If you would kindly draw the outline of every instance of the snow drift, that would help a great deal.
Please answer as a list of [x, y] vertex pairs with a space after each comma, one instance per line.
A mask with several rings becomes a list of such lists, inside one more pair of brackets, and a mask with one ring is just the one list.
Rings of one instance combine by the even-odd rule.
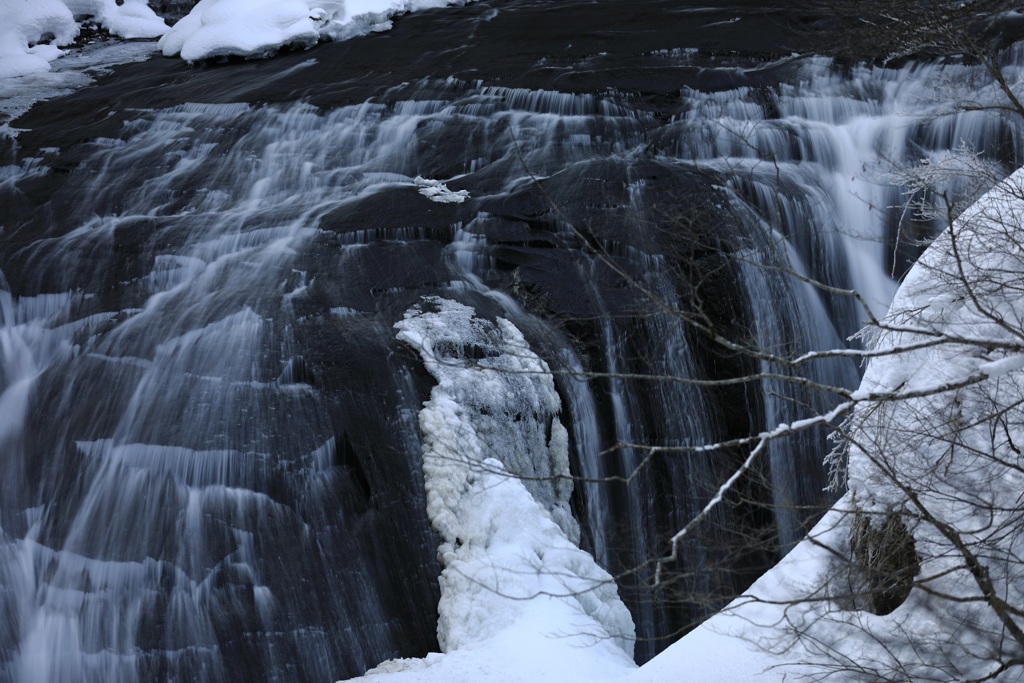
[[5, 18], [0, 32], [0, 78], [4, 78], [48, 71], [50, 62], [64, 53], [56, 46], [69, 44], [78, 34], [79, 30], [71, 12], [64, 3], [57, 0], [34, 0], [30, 3], [19, 0], [0, 0], [0, 8]]

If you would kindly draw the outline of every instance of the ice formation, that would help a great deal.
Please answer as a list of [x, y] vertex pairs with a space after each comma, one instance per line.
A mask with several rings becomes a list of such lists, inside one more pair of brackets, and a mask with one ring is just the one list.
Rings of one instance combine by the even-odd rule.
[[414, 184], [418, 189], [419, 193], [432, 201], [439, 203], [462, 203], [469, 198], [469, 193], [466, 189], [455, 191], [449, 189], [446, 184], [440, 181], [431, 179], [427, 179], [417, 176], [414, 180]]
[[[518, 329], [504, 318], [493, 322], [476, 317], [472, 307], [430, 296], [398, 322], [398, 338], [415, 348], [438, 383], [420, 414], [428, 516], [443, 539], [438, 553], [443, 565], [438, 636], [444, 656], [388, 662], [369, 673], [369, 680], [431, 680], [482, 680], [499, 671], [504, 681], [564, 680], [568, 669], [591, 680], [620, 676], [632, 669], [633, 623], [612, 578], [576, 545], [580, 531], [568, 508], [572, 485], [569, 469], [567, 433], [558, 418], [560, 402], [547, 364], [532, 351]], [[478, 659], [479, 652], [488, 652], [486, 664]]]

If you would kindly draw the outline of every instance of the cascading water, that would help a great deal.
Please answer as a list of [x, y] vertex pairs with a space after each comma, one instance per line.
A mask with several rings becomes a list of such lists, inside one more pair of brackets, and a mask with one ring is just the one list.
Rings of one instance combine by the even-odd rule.
[[[666, 538], [696, 513], [743, 456], [736, 449], [698, 453], [684, 450], [790, 421], [832, 400], [777, 377], [795, 371], [832, 387], [855, 385], [858, 371], [850, 361], [813, 362], [797, 371], [721, 349], [707, 331], [784, 353], [835, 347], [865, 319], [853, 302], [788, 277], [789, 270], [839, 288], [860, 288], [876, 312], [884, 309], [902, 267], [915, 249], [893, 209], [901, 195], [884, 176], [899, 160], [930, 156], [960, 140], [997, 161], [1016, 161], [1017, 140], [994, 112], [938, 116], [933, 103], [915, 98], [934, 79], [974, 72], [958, 65], [839, 71], [820, 61], [793, 58], [764, 69], [721, 68], [740, 88], [673, 92], [667, 112], [628, 92], [572, 94], [456, 80], [414, 79], [351, 105], [209, 103], [129, 110], [118, 133], [57, 149], [24, 150], [0, 175], [4, 227], [0, 256], [0, 511], [0, 680], [329, 680], [356, 675], [386, 659], [436, 649], [438, 542], [426, 518], [418, 414], [432, 383], [416, 355], [395, 340], [392, 326], [425, 295], [458, 300], [488, 319], [507, 318], [549, 364], [562, 404], [577, 488], [572, 501], [585, 547], [616, 579], [637, 626], [636, 658], [646, 660], [676, 631], [705, 614], [768, 566], [824, 505], [821, 432], [775, 444], [757, 470], [684, 546], [664, 585], [654, 587], [652, 559], [667, 553]], [[438, 204], [419, 193], [418, 176], [469, 192], [464, 203]], [[687, 73], [703, 57], [689, 50], [644, 54], [652, 68], [672, 63]], [[736, 378], [754, 371], [776, 375], [763, 381], [706, 386], [704, 380]]]
[[[359, 549], [361, 533], [386, 536], [407, 527], [410, 511], [420, 515], [422, 495], [374, 502], [373, 465], [353, 466], [352, 453], [374, 437], [373, 430], [353, 433], [359, 410], [332, 412], [306, 362], [298, 304], [314, 277], [295, 262], [323, 217], [391, 179], [374, 168], [375, 158], [401, 156], [407, 135], [377, 126], [375, 145], [355, 121], [379, 114], [371, 107], [346, 110], [326, 119], [302, 104], [282, 110], [189, 105], [133, 122], [127, 141], [99, 141], [80, 190], [90, 200], [81, 229], [29, 245], [18, 254], [33, 281], [68, 293], [9, 297], [4, 317], [6, 400], [22, 399], [21, 410], [4, 413], [6, 438], [23, 446], [5, 457], [5, 575], [16, 577], [4, 613], [16, 617], [7, 649], [7, 677], [18, 680], [65, 680], [80, 674], [90, 680], [145, 680], [155, 676], [225, 680], [253, 675], [319, 680], [363, 670], [396, 652], [392, 630], [399, 603], [420, 601], [433, 612], [431, 582], [380, 577], [374, 562], [407, 562], [405, 549], [382, 549], [374, 559]], [[406, 453], [415, 416], [391, 413], [380, 428], [397, 432], [369, 449]], [[383, 461], [419, 477], [417, 460]], [[377, 377], [377, 390], [401, 392], [401, 384]], [[327, 624], [345, 624], [342, 640], [329, 633]], [[323, 151], [319, 156], [300, 149], [308, 143]], [[417, 638], [429, 641], [432, 628], [426, 627]], [[393, 519], [374, 521], [385, 510]]]

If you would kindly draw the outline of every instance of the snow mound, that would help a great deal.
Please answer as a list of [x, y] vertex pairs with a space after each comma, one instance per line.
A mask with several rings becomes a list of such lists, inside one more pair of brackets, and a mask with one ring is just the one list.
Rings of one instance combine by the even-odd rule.
[[[1017, 608], [1024, 603], [1024, 538], [1020, 526], [1024, 480], [1024, 358], [1021, 353], [1024, 325], [1024, 170], [1019, 170], [972, 205], [930, 246], [904, 279], [882, 328], [871, 336], [872, 347], [897, 352], [871, 360], [861, 388], [898, 397], [860, 403], [843, 428], [852, 438], [848, 454], [849, 516], [845, 541], [850, 554], [866, 553], [863, 542], [895, 529], [912, 540], [914, 577], [905, 601], [887, 618], [880, 618], [859, 630], [860, 649], [870, 648], [877, 660], [869, 672], [880, 677], [900, 672], [914, 680], [944, 678], [1020, 681], [1024, 637]], [[855, 601], [854, 607], [870, 609], [895, 588], [861, 572], [869, 597]], [[847, 638], [839, 652], [851, 651]]]
[[324, 39], [339, 40], [391, 28], [390, 18], [396, 15], [420, 9], [467, 4], [468, 0], [201, 0], [188, 15], [172, 27], [160, 41], [160, 48], [165, 56], [180, 56], [189, 62], [220, 56], [232, 55], [255, 58], [268, 56], [280, 48], [289, 45], [309, 47]]
[[[65, 54], [56, 46], [69, 44], [78, 35], [79, 30], [72, 13], [61, 0], [0, 0], [0, 13], [4, 17], [0, 29], [0, 79], [49, 71], [51, 61]], [[51, 44], [41, 44], [48, 39]]]
[[201, 0], [190, 13], [178, 22], [160, 41], [160, 47], [165, 57], [178, 55], [189, 61], [225, 55], [236, 55], [258, 57], [269, 55], [284, 45], [312, 46], [320, 40], [322, 29], [344, 11], [343, 0]]
[[472, 307], [430, 296], [397, 323], [398, 338], [415, 348], [438, 383], [420, 414], [428, 515], [442, 538], [438, 640], [445, 655], [387, 662], [366, 675], [369, 681], [546, 681], [595, 680], [619, 677], [632, 670], [633, 624], [611, 577], [577, 546], [580, 531], [568, 508], [573, 485], [569, 474], [567, 432], [558, 419], [560, 402], [547, 364], [532, 352], [519, 330], [507, 320], [488, 321], [476, 317]]

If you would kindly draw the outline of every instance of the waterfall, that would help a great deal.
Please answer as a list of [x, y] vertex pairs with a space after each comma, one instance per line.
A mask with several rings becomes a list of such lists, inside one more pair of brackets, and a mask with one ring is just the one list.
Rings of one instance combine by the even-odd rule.
[[[873, 314], [884, 312], [899, 277], [931, 227], [903, 220], [893, 168], [961, 143], [995, 165], [1019, 161], [1018, 135], [996, 111], [946, 113], [927, 95], [938, 81], [977, 76], [974, 67], [946, 64], [841, 70], [820, 59], [788, 58], [764, 70], [711, 66], [741, 85], [712, 91], [681, 87], [660, 110], [628, 92], [570, 93], [447, 79], [414, 79], [348, 104], [206, 102], [124, 109], [117, 133], [52, 148], [18, 149], [16, 163], [0, 169], [0, 205], [5, 206], [0, 272], [0, 680], [331, 680], [360, 674], [384, 660], [436, 650], [438, 540], [427, 519], [418, 415], [433, 383], [416, 355], [394, 338], [393, 325], [426, 295], [470, 305], [483, 320], [507, 319], [546, 363], [560, 398], [576, 492], [569, 501], [585, 548], [616, 579], [637, 626], [636, 657], [643, 661], [746, 584], [796, 541], [824, 506], [821, 431], [779, 443], [682, 548], [663, 585], [653, 587], [653, 559], [667, 553], [666, 539], [696, 513], [744, 456], [738, 449], [694, 453], [691, 447], [754, 433], [827, 406], [834, 397], [785, 381], [787, 372], [830, 386], [855, 386], [859, 369], [847, 359], [816, 362], [794, 369], [724, 348], [711, 333], [783, 354], [835, 347], [861, 326], [867, 313], [853, 301], [804, 280], [862, 291]], [[462, 204], [438, 204], [418, 193], [417, 176], [469, 194]], [[644, 56], [653, 65], [693, 66], [704, 56], [686, 49]], [[238, 64], [203, 73], [228, 82]], [[751, 383], [737, 379], [759, 371], [769, 378]]]
[[[324, 116], [301, 104], [281, 110], [242, 105], [183, 105], [129, 122], [126, 140], [95, 141], [92, 162], [75, 179], [84, 200], [72, 208], [78, 228], [31, 243], [19, 252], [25, 289], [54, 287], [57, 291], [8, 297], [4, 313], [4, 400], [21, 407], [4, 414], [4, 438], [16, 444], [4, 459], [5, 575], [14, 577], [5, 612], [16, 617], [6, 648], [7, 676], [16, 680], [59, 680], [79, 671], [86, 680], [144, 680], [159, 676], [224, 680], [254, 672], [313, 680], [359, 672], [396, 653], [393, 631], [399, 605], [421, 601], [428, 614], [436, 608], [428, 555], [423, 576], [380, 577], [377, 562], [408, 564], [406, 546], [381, 549], [374, 558], [358, 547], [370, 538], [399, 534], [430, 543], [421, 515], [422, 493], [381, 501], [377, 478], [392, 467], [405, 468], [407, 480], [418, 480], [419, 463], [404, 459], [416, 430], [414, 414], [387, 415], [377, 429], [396, 433], [378, 442], [373, 429], [355, 431], [363, 409], [329, 410], [342, 394], [326, 398], [320, 384], [333, 379], [311, 369], [309, 334], [324, 334], [347, 317], [324, 310], [315, 322], [299, 307], [316, 277], [296, 257], [315, 237], [322, 217], [394, 180], [375, 166], [382, 155], [402, 156], [406, 132], [381, 125], [370, 142], [354, 122], [381, 114], [371, 106]], [[383, 367], [362, 377], [382, 395], [402, 395], [401, 379]], [[430, 642], [433, 627], [403, 631], [402, 638]], [[404, 457], [360, 463], [390, 449]], [[342, 624], [343, 639], [332, 634], [332, 624]]]

